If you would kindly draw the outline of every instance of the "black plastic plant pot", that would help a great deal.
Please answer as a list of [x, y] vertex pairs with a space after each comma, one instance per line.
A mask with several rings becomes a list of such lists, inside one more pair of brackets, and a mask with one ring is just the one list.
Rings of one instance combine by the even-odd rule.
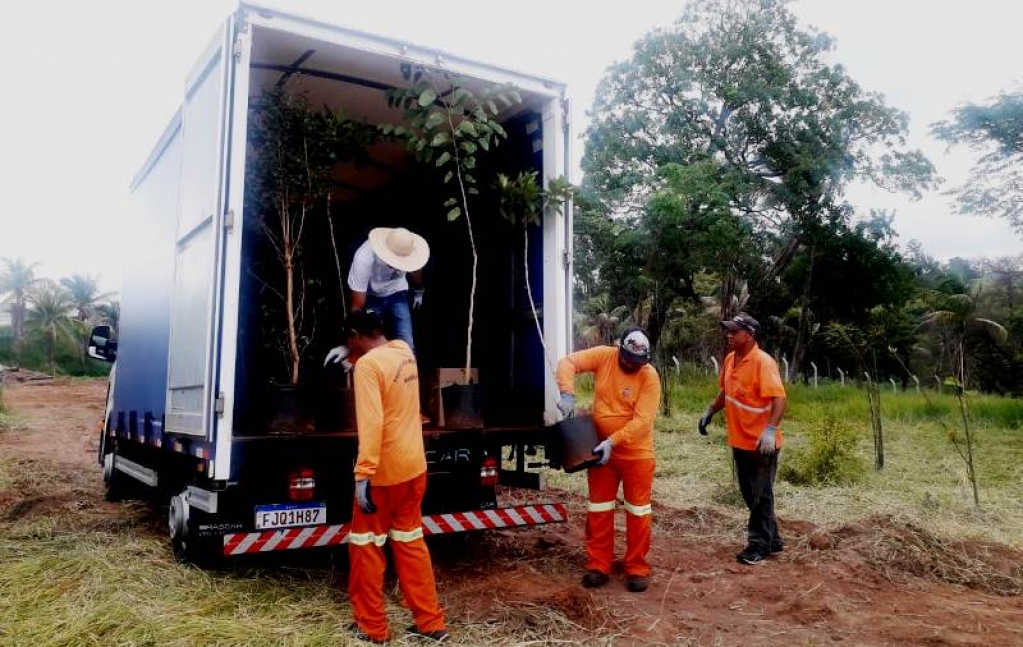
[[323, 432], [352, 431], [356, 429], [355, 401], [354, 390], [339, 384], [329, 384], [321, 387], [317, 390], [315, 406], [315, 426], [317, 431]]
[[452, 429], [482, 429], [484, 425], [482, 406], [482, 396], [479, 384], [469, 384], [467, 385], [449, 385], [441, 389], [444, 411], [445, 427]]
[[554, 425], [552, 429], [556, 435], [552, 463], [559, 464], [566, 473], [572, 473], [584, 470], [597, 465], [599, 458], [592, 453], [593, 448], [599, 443], [596, 429], [592, 417], [587, 415], [565, 419]]

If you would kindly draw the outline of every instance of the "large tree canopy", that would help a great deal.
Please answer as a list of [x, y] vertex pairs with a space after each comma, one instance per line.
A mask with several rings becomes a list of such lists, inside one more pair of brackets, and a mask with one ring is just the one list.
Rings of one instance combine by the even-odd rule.
[[964, 104], [953, 111], [951, 119], [933, 125], [932, 132], [939, 138], [952, 144], [964, 144], [981, 153], [966, 184], [953, 190], [962, 213], [986, 215], [1006, 220], [1023, 235], [1023, 90], [1015, 93], [1004, 93], [986, 104]]
[[881, 96], [864, 90], [838, 65], [827, 64], [825, 57], [833, 45], [830, 38], [812, 28], [801, 28], [784, 0], [694, 0], [673, 27], [653, 32], [637, 43], [632, 59], [611, 67], [598, 89], [583, 160], [587, 181], [607, 206], [619, 212], [643, 200], [660, 167], [672, 162], [686, 165], [711, 161], [716, 165], [718, 181], [729, 184], [731, 207], [768, 225], [779, 225], [792, 217], [813, 217], [840, 197], [843, 185], [854, 177], [869, 178], [883, 187], [915, 193], [932, 182], [933, 168], [920, 152], [904, 148], [908, 117], [885, 104]]

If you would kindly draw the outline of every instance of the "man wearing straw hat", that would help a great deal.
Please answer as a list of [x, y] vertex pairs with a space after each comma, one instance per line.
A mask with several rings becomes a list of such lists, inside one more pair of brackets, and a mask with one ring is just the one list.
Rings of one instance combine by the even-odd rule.
[[[379, 227], [371, 230], [367, 239], [355, 253], [348, 277], [348, 285], [352, 293], [351, 310], [368, 308], [380, 312], [384, 318], [388, 339], [401, 339], [414, 351], [413, 329], [409, 300], [409, 277], [416, 286], [411, 302], [414, 310], [422, 305], [425, 290], [421, 286], [421, 270], [428, 260], [430, 253], [429, 245], [423, 237], [404, 228], [391, 228]], [[347, 370], [351, 367], [346, 361], [348, 350], [344, 345], [331, 349], [323, 364], [343, 362]]]
[[586, 524], [587, 564], [582, 583], [587, 588], [601, 587], [609, 581], [614, 552], [614, 513], [619, 485], [623, 490], [623, 506], [626, 512], [626, 548], [624, 562], [627, 590], [638, 593], [648, 589], [651, 570], [647, 557], [650, 549], [652, 522], [651, 494], [655, 463], [653, 444], [653, 425], [660, 399], [660, 382], [656, 370], [651, 364], [651, 347], [647, 333], [641, 328], [633, 327], [624, 331], [618, 348], [601, 346], [573, 353], [563, 358], [557, 366], [557, 384], [562, 395], [557, 407], [568, 417], [574, 414], [574, 377], [576, 373], [594, 372], [593, 419], [600, 442], [592, 451], [599, 459], [597, 466], [588, 469], [588, 512]]

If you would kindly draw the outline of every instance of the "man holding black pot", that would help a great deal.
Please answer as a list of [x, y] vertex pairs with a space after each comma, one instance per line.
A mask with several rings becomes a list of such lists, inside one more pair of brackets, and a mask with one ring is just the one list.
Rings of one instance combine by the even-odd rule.
[[624, 567], [629, 592], [642, 592], [648, 589], [651, 571], [647, 558], [651, 541], [651, 495], [655, 462], [653, 446], [653, 425], [660, 399], [660, 381], [655, 369], [651, 364], [651, 348], [648, 335], [642, 328], [632, 327], [624, 331], [618, 347], [601, 346], [570, 354], [558, 362], [557, 381], [561, 396], [558, 407], [565, 416], [575, 415], [574, 376], [578, 373], [594, 372], [594, 399], [592, 415], [600, 442], [592, 451], [598, 463], [588, 470], [589, 507], [586, 526], [587, 562], [583, 585], [589, 588], [602, 586], [609, 581], [614, 552], [614, 513], [619, 485], [623, 487], [626, 516], [626, 548]]

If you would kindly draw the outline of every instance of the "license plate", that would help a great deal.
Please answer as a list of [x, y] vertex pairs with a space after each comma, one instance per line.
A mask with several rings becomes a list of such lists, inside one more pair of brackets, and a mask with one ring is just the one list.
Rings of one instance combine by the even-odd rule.
[[261, 505], [255, 507], [255, 528], [259, 530], [316, 525], [324, 524], [326, 520], [326, 505], [321, 503], [312, 505], [290, 504], [281, 504]]

